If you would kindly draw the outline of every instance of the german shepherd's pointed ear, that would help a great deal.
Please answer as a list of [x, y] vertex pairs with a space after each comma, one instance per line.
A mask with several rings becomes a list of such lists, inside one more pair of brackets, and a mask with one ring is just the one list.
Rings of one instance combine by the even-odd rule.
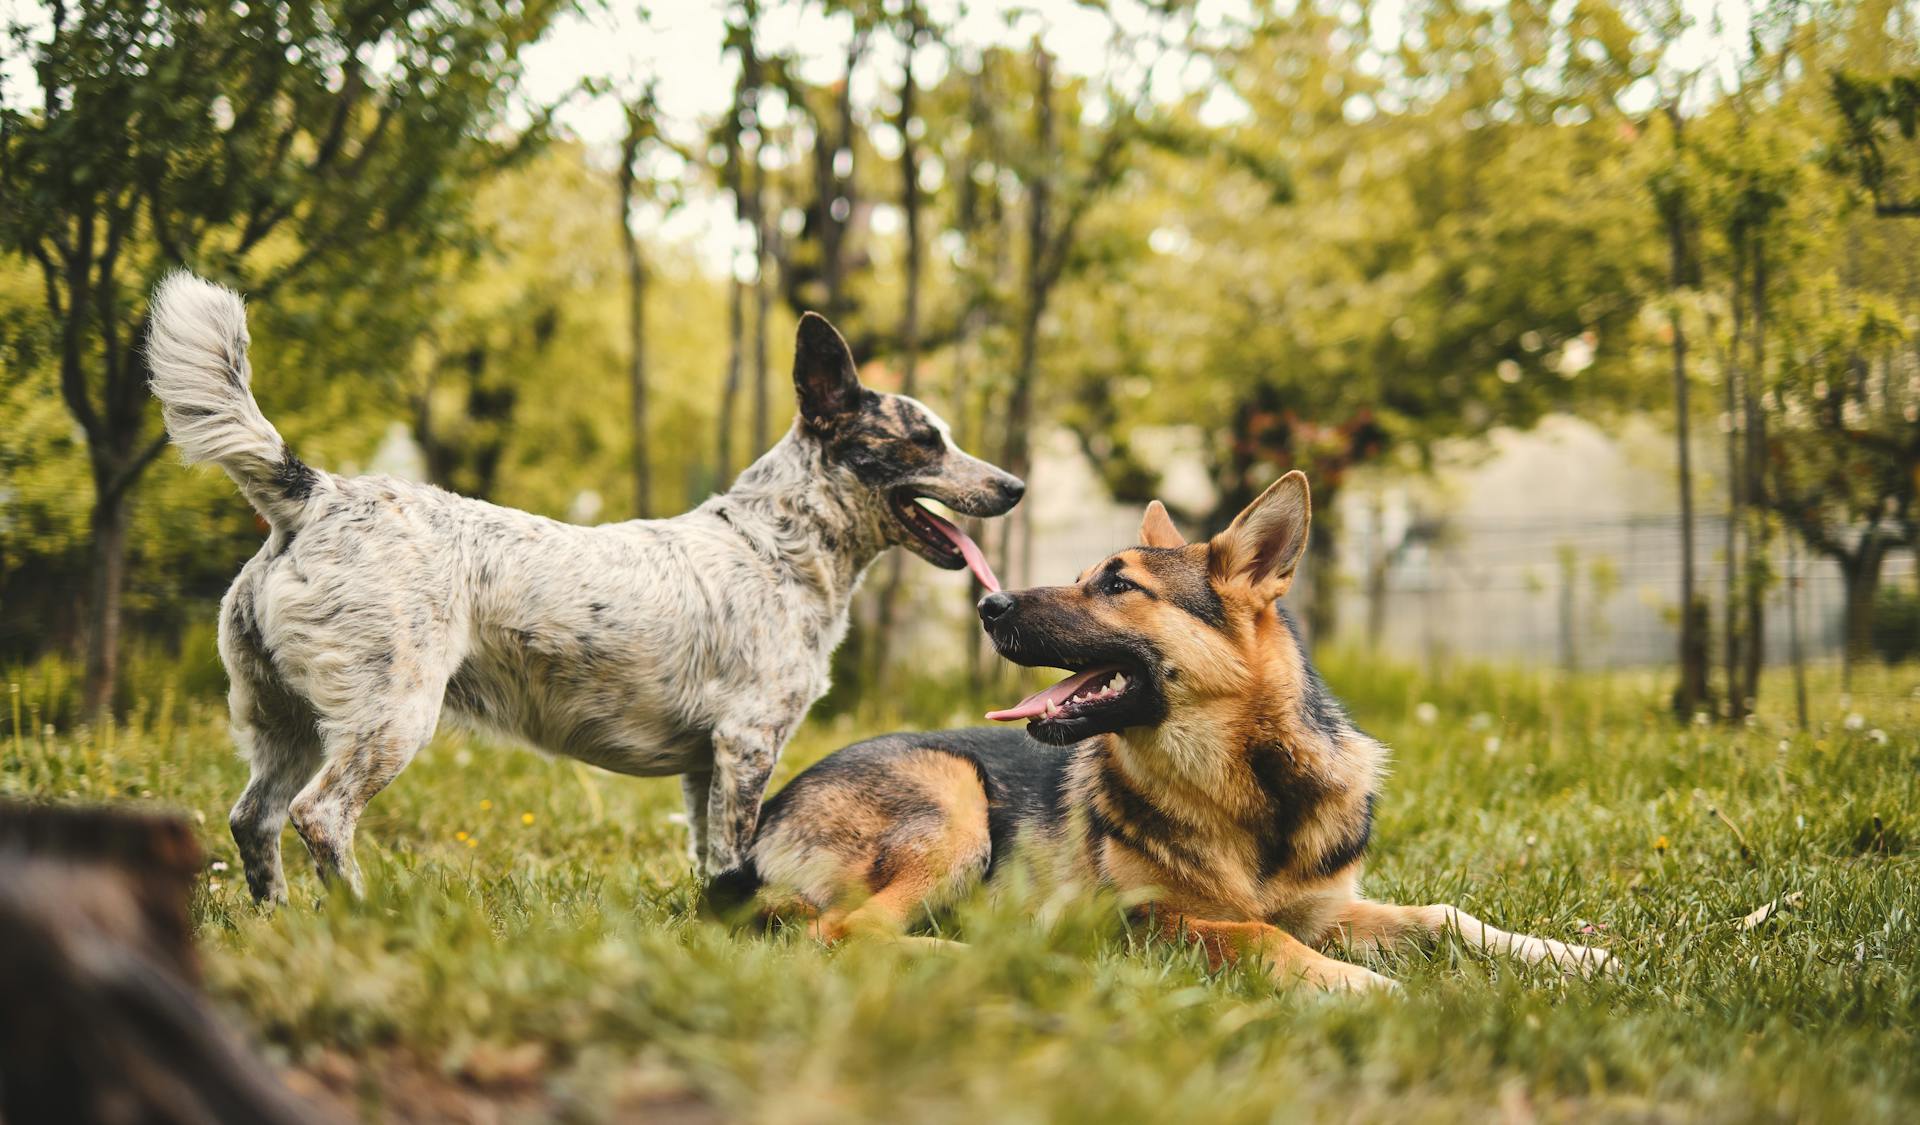
[[1286, 594], [1307, 544], [1312, 505], [1306, 476], [1294, 469], [1274, 483], [1236, 517], [1230, 526], [1210, 541], [1209, 566], [1216, 581], [1237, 581], [1251, 586], [1262, 600], [1269, 600]]
[[845, 341], [827, 319], [814, 312], [805, 312], [800, 319], [797, 330], [793, 377], [800, 411], [806, 422], [817, 429], [828, 425], [839, 415], [852, 411], [859, 405], [863, 388], [858, 379], [853, 357]]
[[1186, 541], [1174, 525], [1165, 506], [1156, 499], [1149, 503], [1145, 511], [1139, 533], [1141, 546], [1153, 548], [1177, 548], [1186, 546]]

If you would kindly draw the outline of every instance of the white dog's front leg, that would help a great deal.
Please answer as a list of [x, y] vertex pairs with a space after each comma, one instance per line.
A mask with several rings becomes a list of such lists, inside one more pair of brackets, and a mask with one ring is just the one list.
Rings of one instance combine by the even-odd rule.
[[713, 737], [714, 759], [707, 811], [705, 874], [710, 877], [735, 868], [743, 863], [750, 848], [764, 791], [791, 724], [779, 724], [715, 730]]
[[688, 841], [689, 855], [696, 871], [704, 872], [708, 843], [708, 807], [713, 779], [712, 771], [689, 772], [681, 777], [688, 824]]

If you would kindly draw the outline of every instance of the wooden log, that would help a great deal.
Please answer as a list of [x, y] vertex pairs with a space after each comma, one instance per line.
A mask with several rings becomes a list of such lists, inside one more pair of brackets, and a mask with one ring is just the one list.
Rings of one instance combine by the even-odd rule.
[[0, 803], [0, 1121], [11, 1123], [260, 1122], [269, 1125], [317, 1121], [318, 1113], [296, 1101], [267, 1066], [244, 1049], [201, 994], [188, 912], [192, 884], [201, 869], [202, 853], [183, 819], [105, 809], [69, 809]]

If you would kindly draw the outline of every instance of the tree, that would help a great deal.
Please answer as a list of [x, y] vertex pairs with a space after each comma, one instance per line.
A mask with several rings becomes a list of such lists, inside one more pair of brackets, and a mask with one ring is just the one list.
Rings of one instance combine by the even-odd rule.
[[[12, 28], [9, 51], [29, 60], [39, 88], [38, 104], [0, 105], [0, 243], [40, 266], [46, 311], [58, 328], [61, 396], [86, 438], [93, 486], [85, 700], [90, 714], [105, 711], [115, 684], [132, 490], [166, 442], [151, 419], [141, 347], [146, 294], [162, 269], [183, 264], [232, 281], [265, 299], [326, 264], [401, 240], [439, 237], [461, 212], [458, 183], [511, 155], [488, 137], [523, 48], [539, 36], [561, 4], [544, 0], [503, 8], [485, 1], [459, 5], [408, 0], [332, 11], [320, 6], [204, 5], [184, 0], [87, 0], [52, 4], [50, 32], [43, 41]], [[375, 53], [394, 59], [391, 66], [374, 66]]]
[[[900, 198], [904, 221], [905, 254], [899, 334], [902, 393], [911, 397], [918, 393], [920, 304], [924, 269], [923, 242], [921, 232], [922, 196], [918, 132], [924, 127], [917, 114], [918, 87], [913, 59], [929, 28], [917, 0], [910, 0], [894, 27], [903, 51], [896, 121], [900, 139]], [[905, 560], [897, 551], [889, 558], [885, 580], [879, 595], [867, 682], [885, 687]]]

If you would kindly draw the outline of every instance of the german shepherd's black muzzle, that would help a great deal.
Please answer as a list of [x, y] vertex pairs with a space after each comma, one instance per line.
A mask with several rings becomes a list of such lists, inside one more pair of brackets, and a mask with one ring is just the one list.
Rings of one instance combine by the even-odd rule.
[[1076, 585], [987, 594], [976, 606], [987, 634], [1001, 657], [1022, 666], [1061, 668], [1074, 674], [1012, 707], [989, 715], [1002, 721], [1028, 718], [1027, 732], [1038, 740], [1059, 746], [1096, 735], [1158, 724], [1168, 715], [1163, 683], [1176, 672], [1168, 667], [1158, 646], [1144, 633], [1107, 618], [1115, 615], [1111, 607]]

